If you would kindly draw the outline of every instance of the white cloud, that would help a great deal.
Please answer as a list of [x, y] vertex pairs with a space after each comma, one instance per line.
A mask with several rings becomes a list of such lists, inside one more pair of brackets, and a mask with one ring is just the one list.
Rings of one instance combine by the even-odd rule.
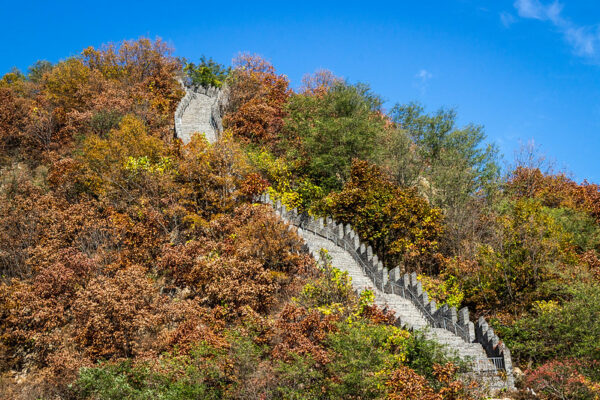
[[546, 5], [539, 0], [515, 0], [514, 6], [518, 14], [521, 18], [534, 19], [551, 23], [563, 36], [566, 42], [570, 44], [575, 54], [585, 57], [596, 62], [600, 62], [600, 56], [598, 49], [600, 46], [600, 30], [598, 26], [579, 26], [568, 19], [562, 16], [563, 6], [560, 2], [556, 0]]
[[507, 12], [501, 12], [500, 15], [500, 19], [503, 25], [507, 28], [509, 28], [512, 24], [516, 22], [516, 21], [515, 17], [511, 14]]
[[417, 78], [418, 78], [424, 83], [433, 77], [433, 75], [428, 71], [424, 69], [422, 69], [414, 76]]
[[516, 0], [514, 5], [517, 10], [520, 17], [527, 18], [531, 18], [541, 20], [547, 20], [556, 21], [559, 17], [563, 7], [557, 0], [548, 5], [544, 5], [538, 0]]
[[593, 57], [597, 55], [597, 49], [600, 44], [600, 33], [597, 27], [595, 30], [587, 27], [568, 27], [564, 33], [566, 39], [572, 46], [576, 54], [589, 57]]
[[426, 94], [428, 86], [428, 82], [433, 76], [433, 74], [425, 69], [421, 69], [414, 77], [418, 80], [417, 81], [414, 85], [419, 91], [422, 97]]

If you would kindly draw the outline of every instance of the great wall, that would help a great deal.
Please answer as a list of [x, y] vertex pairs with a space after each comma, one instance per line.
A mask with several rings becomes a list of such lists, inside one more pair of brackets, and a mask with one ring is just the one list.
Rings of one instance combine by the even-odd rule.
[[[510, 352], [482, 316], [474, 324], [469, 318], [469, 312], [466, 307], [459, 310], [445, 305], [438, 307], [423, 288], [415, 273], [402, 275], [402, 265], [387, 269], [370, 247], [362, 242], [351, 226], [338, 223], [329, 218], [316, 219], [295, 209], [289, 210], [279, 201], [274, 202], [267, 194], [256, 200], [272, 205], [277, 215], [297, 231], [304, 240], [307, 250], [316, 258], [323, 247], [329, 253], [333, 266], [347, 272], [352, 279], [353, 288], [359, 292], [368, 288], [375, 293], [375, 304], [395, 313], [397, 325], [412, 330], [420, 330], [428, 338], [446, 346], [448, 353], [459, 357], [468, 364], [468, 374], [492, 393], [503, 389], [514, 390], [514, 378]], [[184, 86], [186, 94], [178, 106], [175, 115], [175, 134], [186, 144], [194, 133], [203, 133], [209, 142], [215, 142], [222, 131], [221, 111], [227, 97], [226, 91], [214, 88], [190, 88]]]

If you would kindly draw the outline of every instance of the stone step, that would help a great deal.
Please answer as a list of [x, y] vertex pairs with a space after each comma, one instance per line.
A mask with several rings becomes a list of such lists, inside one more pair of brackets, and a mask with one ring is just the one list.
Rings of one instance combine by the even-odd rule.
[[[371, 289], [375, 295], [375, 304], [385, 309], [392, 311], [399, 320], [399, 325], [418, 330], [423, 330], [425, 337], [446, 346], [448, 353], [458, 355], [461, 359], [470, 362], [474, 372], [494, 370], [494, 368], [481, 345], [477, 343], [467, 343], [460, 337], [444, 329], [429, 327], [427, 321], [422, 314], [411, 301], [394, 294], [384, 293], [377, 289], [348, 252], [336, 246], [333, 242], [307, 231], [303, 231], [302, 236], [314, 257], [318, 259], [320, 248], [326, 249], [332, 260], [333, 266], [347, 272], [351, 278], [353, 287], [357, 290]], [[496, 384], [493, 378], [489, 381]]]
[[212, 109], [218, 98], [199, 93], [195, 93], [191, 98], [181, 117], [178, 131], [176, 132], [178, 137], [185, 143], [189, 142], [194, 133], [203, 133], [209, 142], [215, 142], [218, 136], [218, 132], [212, 121]]

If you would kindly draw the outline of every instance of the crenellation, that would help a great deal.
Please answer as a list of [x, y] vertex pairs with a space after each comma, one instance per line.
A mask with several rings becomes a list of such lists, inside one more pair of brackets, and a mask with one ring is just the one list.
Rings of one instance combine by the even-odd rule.
[[416, 272], [412, 272], [410, 275], [410, 285], [413, 287], [417, 285], [418, 281], [417, 275]]
[[456, 323], [457, 321], [457, 311], [456, 307], [449, 307], [447, 312], [447, 316], [452, 322]]
[[[433, 330], [442, 328], [459, 337], [467, 344], [478, 344], [488, 357], [501, 357], [506, 374], [506, 380], [496, 384], [500, 387], [513, 388], [512, 363], [509, 350], [494, 332], [482, 316], [474, 323], [469, 320], [469, 310], [465, 307], [459, 310], [444, 304], [438, 308], [435, 300], [429, 298], [429, 294], [424, 290], [416, 272], [401, 274], [402, 266], [396, 266], [388, 271], [370, 245], [362, 242], [350, 224], [337, 223], [331, 217], [314, 219], [306, 214], [300, 214], [297, 209], [289, 210], [278, 200], [273, 206], [277, 213], [294, 225], [298, 226], [298, 233], [313, 232], [322, 237], [326, 238], [336, 246], [343, 246], [343, 250], [349, 253], [358, 266], [377, 289], [388, 295], [397, 296], [404, 296], [414, 304], [417, 314], [425, 313], [423, 317], [427, 323], [432, 325]], [[397, 314], [396, 325], [413, 329], [409, 319]], [[260, 200], [269, 203], [273, 203], [268, 195], [260, 196]], [[315, 249], [311, 249], [307, 246], [302, 250], [309, 251], [316, 255]], [[354, 244], [348, 249], [345, 243]], [[344, 246], [340, 243], [344, 239]]]
[[469, 321], [469, 311], [467, 307], [464, 307], [458, 311], [458, 320], [459, 324], [464, 325], [466, 325]]
[[413, 286], [415, 295], [418, 297], [422, 295], [423, 291], [421, 282], [420, 281], [416, 281], [418, 282]]
[[428, 312], [432, 315], [434, 315], [437, 309], [436, 303], [435, 300], [430, 300], [430, 301], [425, 307]]

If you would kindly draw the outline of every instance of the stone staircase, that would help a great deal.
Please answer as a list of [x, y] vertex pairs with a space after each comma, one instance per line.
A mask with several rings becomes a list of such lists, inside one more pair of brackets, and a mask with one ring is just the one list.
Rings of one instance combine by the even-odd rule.
[[193, 134], [198, 133], [202, 133], [210, 143], [214, 143], [223, 129], [221, 121], [221, 108], [227, 100], [226, 91], [213, 87], [209, 88], [199, 87], [188, 87], [181, 83], [185, 90], [186, 94], [179, 104], [175, 113], [175, 135], [185, 143], [189, 143]]
[[489, 359], [480, 343], [467, 343], [462, 338], [443, 328], [432, 328], [423, 315], [411, 301], [395, 294], [386, 293], [377, 288], [364, 272], [359, 265], [348, 252], [331, 241], [309, 231], [300, 229], [298, 232], [304, 240], [311, 253], [317, 260], [321, 249], [325, 249], [331, 257], [333, 266], [347, 272], [352, 279], [353, 288], [358, 292], [369, 289], [375, 294], [375, 303], [382, 308], [393, 311], [398, 320], [397, 324], [411, 330], [417, 330], [422, 331], [425, 337], [447, 347], [447, 351], [467, 362], [482, 381], [488, 390], [496, 391], [505, 387], [507, 383], [500, 379], [494, 379], [497, 369]]
[[447, 354], [461, 358], [467, 365], [467, 371], [463, 372], [465, 376], [478, 382], [481, 388], [488, 393], [496, 393], [502, 390], [514, 390], [514, 382], [510, 352], [481, 317], [476, 325], [469, 321], [468, 311], [465, 307], [458, 312], [454, 309], [443, 306], [438, 308], [433, 300], [429, 302], [428, 295], [421, 287], [414, 274], [398, 277], [398, 268], [388, 271], [372, 252], [371, 248], [362, 244], [350, 225], [337, 224], [329, 218], [316, 220], [306, 215], [299, 215], [296, 209], [288, 211], [279, 202], [274, 203], [264, 194], [259, 201], [272, 205], [279, 216], [291, 225], [296, 227], [298, 234], [304, 239], [307, 250], [317, 259], [321, 249], [326, 249], [332, 260], [333, 266], [347, 272], [352, 279], [353, 288], [358, 292], [369, 288], [375, 295], [375, 304], [393, 312], [397, 318], [396, 325], [412, 330], [421, 331], [426, 338], [443, 345]]

